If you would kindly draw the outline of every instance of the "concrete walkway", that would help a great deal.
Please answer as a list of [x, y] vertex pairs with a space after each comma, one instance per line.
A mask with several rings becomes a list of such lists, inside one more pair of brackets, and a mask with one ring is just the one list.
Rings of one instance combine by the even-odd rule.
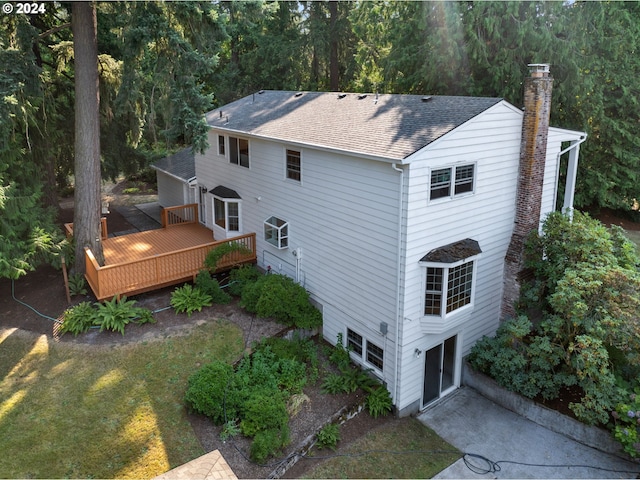
[[506, 478], [640, 478], [640, 465], [586, 446], [543, 427], [492, 402], [471, 388], [462, 387], [419, 415], [418, 419], [451, 444], [463, 452], [480, 456], [466, 456], [472, 471], [462, 458], [433, 478], [447, 479]]

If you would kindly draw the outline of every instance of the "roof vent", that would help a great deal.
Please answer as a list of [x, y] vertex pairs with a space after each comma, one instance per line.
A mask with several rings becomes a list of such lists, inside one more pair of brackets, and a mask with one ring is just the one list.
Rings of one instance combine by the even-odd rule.
[[298, 98], [296, 97], [301, 97], [303, 94], [303, 92], [297, 92], [294, 96], [294, 97]]
[[342, 99], [346, 97], [348, 95], [345, 93], [342, 93], [338, 94], [337, 98], [340, 99]]
[[421, 101], [425, 103], [428, 102], [432, 100], [432, 96], [423, 96], [421, 99]]
[[359, 96], [358, 94], [358, 99], [361, 100], [366, 98], [367, 96], [367, 94], [360, 94]]

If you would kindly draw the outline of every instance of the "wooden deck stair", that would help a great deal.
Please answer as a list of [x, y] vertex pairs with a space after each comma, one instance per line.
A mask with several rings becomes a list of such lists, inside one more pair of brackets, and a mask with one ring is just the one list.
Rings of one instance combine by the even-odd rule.
[[86, 279], [97, 299], [101, 301], [116, 296], [138, 294], [193, 279], [202, 268], [207, 253], [218, 246], [227, 243], [236, 243], [245, 247], [245, 252], [235, 252], [225, 255], [218, 263], [218, 271], [223, 271], [243, 263], [256, 263], [256, 234], [252, 233], [218, 241], [214, 240], [212, 231], [199, 224], [197, 214], [197, 204], [166, 208], [163, 214], [163, 228], [103, 239], [104, 266], [100, 266], [89, 248], [85, 249]]

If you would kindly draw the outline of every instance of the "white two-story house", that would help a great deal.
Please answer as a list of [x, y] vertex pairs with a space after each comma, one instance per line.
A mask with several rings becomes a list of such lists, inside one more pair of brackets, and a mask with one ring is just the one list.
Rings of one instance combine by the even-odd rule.
[[[323, 336], [334, 345], [339, 335], [352, 350], [352, 358], [385, 382], [400, 415], [416, 412], [460, 385], [462, 357], [481, 336], [493, 334], [500, 321], [506, 253], [514, 230], [523, 129], [524, 111], [499, 98], [273, 91], [261, 91], [207, 113], [210, 147], [204, 155], [194, 155], [201, 222], [213, 230], [216, 240], [257, 231], [258, 266], [290, 276], [306, 288], [323, 315]], [[585, 133], [549, 127], [546, 137], [546, 154], [539, 221], [556, 208], [560, 162], [569, 162], [564, 207], [571, 208], [578, 148]]]

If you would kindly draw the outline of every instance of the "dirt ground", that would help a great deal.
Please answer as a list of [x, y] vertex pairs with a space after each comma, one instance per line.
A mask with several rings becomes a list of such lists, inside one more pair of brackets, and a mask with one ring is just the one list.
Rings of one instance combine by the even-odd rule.
[[[262, 338], [282, 333], [282, 326], [272, 321], [258, 318], [243, 311], [235, 304], [214, 306], [188, 317], [184, 314], [178, 315], [171, 308], [154, 313], [156, 324], [128, 325], [124, 336], [115, 332], [100, 332], [96, 330], [76, 337], [70, 334], [60, 336], [54, 335], [55, 319], [59, 319], [67, 307], [62, 271], [49, 267], [42, 267], [13, 282], [0, 278], [0, 329], [18, 328], [49, 337], [61, 343], [85, 343], [108, 346], [170, 337], [186, 333], [195, 325], [210, 318], [225, 318], [239, 326], [244, 331], [245, 345], [249, 346]], [[343, 407], [358, 404], [362, 399], [362, 392], [349, 395], [324, 395], [318, 385], [305, 388], [305, 394], [309, 397], [298, 414], [290, 421], [291, 445], [279, 458], [270, 460], [267, 465], [257, 465], [249, 461], [249, 442], [241, 440], [222, 442], [219, 436], [221, 428], [214, 426], [205, 416], [188, 414], [192, 427], [205, 452], [218, 449], [239, 478], [268, 478], [284, 459]], [[374, 419], [363, 411], [340, 428], [341, 440], [335, 453], [339, 454], [354, 440], [374, 429], [402, 424], [402, 420], [390, 416]], [[132, 297], [140, 305], [155, 311], [168, 306], [173, 288], [168, 288]], [[108, 219], [109, 232], [128, 231], [133, 227], [112, 207]], [[298, 478], [319, 461], [301, 460], [286, 473], [285, 478]], [[72, 305], [85, 301], [95, 301], [94, 297], [90, 294], [72, 298]], [[67, 209], [62, 211], [60, 222], [71, 222], [72, 211]]]

